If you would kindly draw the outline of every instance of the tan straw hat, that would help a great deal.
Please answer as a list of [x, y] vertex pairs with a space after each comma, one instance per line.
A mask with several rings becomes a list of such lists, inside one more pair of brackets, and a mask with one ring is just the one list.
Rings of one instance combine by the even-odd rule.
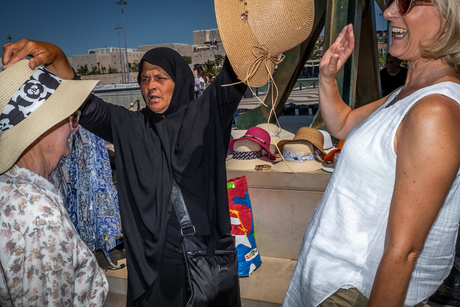
[[0, 175], [11, 168], [20, 156], [33, 142], [49, 129], [74, 113], [84, 102], [98, 81], [90, 80], [85, 81], [75, 80], [63, 80], [52, 74], [41, 66], [31, 71], [27, 60], [22, 60], [0, 73]]
[[311, 32], [314, 18], [314, 0], [215, 0], [215, 8], [217, 23], [224, 48], [233, 68], [239, 79], [252, 87], [259, 87], [265, 85], [274, 71], [276, 65], [280, 60], [280, 55], [298, 45], [307, 39]]
[[272, 168], [273, 171], [286, 172], [290, 173], [293, 172], [310, 172], [320, 170], [324, 166], [320, 162], [316, 160], [317, 154], [314, 146], [309, 141], [303, 140], [298, 140], [285, 144], [283, 148], [283, 154], [284, 160], [281, 161], [275, 164]]
[[319, 152], [322, 157], [323, 157], [327, 154], [324, 150], [324, 137], [322, 133], [318, 130], [314, 128], [308, 127], [302, 127], [300, 128], [299, 128], [294, 137], [292, 140], [282, 140], [277, 144], [281, 152], [283, 152], [283, 148], [287, 143], [300, 140], [304, 140], [310, 142]]

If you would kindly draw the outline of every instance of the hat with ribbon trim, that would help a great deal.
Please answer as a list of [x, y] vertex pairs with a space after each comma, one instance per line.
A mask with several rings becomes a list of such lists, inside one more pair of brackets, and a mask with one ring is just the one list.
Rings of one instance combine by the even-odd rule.
[[322, 159], [326, 154], [324, 147], [324, 135], [317, 129], [309, 127], [300, 127], [297, 131], [293, 139], [291, 140], [282, 140], [277, 144], [281, 152], [283, 152], [283, 148], [286, 144], [291, 142], [296, 141], [302, 140], [310, 142], [316, 149]]
[[221, 39], [227, 56], [235, 72], [240, 80], [251, 87], [259, 87], [267, 84], [271, 78], [277, 64], [281, 62], [283, 58], [282, 53], [287, 51], [298, 45], [307, 39], [311, 32], [314, 19], [314, 0], [214, 0], [217, 23]]
[[256, 143], [260, 145], [265, 152], [265, 156], [271, 160], [275, 160], [276, 158], [273, 153], [270, 149], [271, 139], [270, 134], [265, 130], [259, 127], [250, 127], [242, 137], [235, 139], [231, 139], [229, 145], [229, 150], [235, 155], [234, 148], [235, 142], [245, 139], [249, 140]]
[[25, 150], [44, 133], [57, 124], [74, 113], [84, 102], [98, 81], [92, 80], [63, 80], [41, 66], [33, 70], [29, 68], [29, 60], [22, 60], [0, 73], [0, 175], [11, 168]]

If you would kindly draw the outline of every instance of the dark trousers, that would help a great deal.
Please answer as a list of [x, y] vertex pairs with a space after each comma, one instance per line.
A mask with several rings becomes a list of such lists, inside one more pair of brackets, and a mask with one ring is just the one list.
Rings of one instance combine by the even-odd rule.
[[185, 307], [187, 300], [186, 275], [185, 264], [168, 264], [162, 263], [157, 280], [154, 283], [144, 294], [133, 302], [132, 301], [132, 297], [128, 286], [127, 301], [127, 306], [131, 307], [157, 307], [155, 306], [164, 307], [162, 306], [171, 307]]

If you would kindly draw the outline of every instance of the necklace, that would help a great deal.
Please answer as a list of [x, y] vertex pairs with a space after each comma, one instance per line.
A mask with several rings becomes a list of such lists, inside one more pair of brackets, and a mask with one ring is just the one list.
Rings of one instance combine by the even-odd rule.
[[394, 98], [392, 104], [398, 100], [402, 94], [403, 92], [407, 92], [407, 90], [415, 86], [413, 85], [419, 84], [421, 80], [423, 80], [429, 77], [432, 77], [437, 74], [444, 71], [453, 69], [453, 67], [448, 67], [436, 71], [433, 73], [428, 74], [417, 79], [414, 82], [407, 86], [404, 86]]

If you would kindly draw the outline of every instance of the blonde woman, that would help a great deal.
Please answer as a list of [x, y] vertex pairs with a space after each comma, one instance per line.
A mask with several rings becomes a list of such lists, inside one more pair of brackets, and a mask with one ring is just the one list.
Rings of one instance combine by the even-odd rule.
[[393, 31], [393, 43], [389, 50], [392, 55], [408, 62], [408, 73], [405, 85], [384, 98], [352, 111], [340, 98], [335, 76], [355, 48], [352, 25], [346, 26], [320, 62], [319, 93], [321, 111], [329, 133], [339, 139], [346, 139], [340, 158], [325, 194], [307, 228], [297, 264], [284, 301], [285, 306], [423, 306], [447, 276], [453, 263], [460, 215], [460, 36], [460, 5], [458, 0], [388, 0], [384, 16], [391, 24]]

